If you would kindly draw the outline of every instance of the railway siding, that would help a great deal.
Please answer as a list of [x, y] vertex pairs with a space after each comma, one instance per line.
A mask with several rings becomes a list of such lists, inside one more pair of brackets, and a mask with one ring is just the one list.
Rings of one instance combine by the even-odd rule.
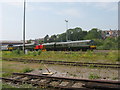
[[88, 63], [78, 62], [74, 62], [60, 61], [56, 61], [42, 60], [38, 60], [30, 59], [16, 58], [4, 58], [2, 57], [3, 60], [10, 61], [16, 61], [21, 62], [34, 63], [40, 63], [49, 64], [53, 64], [66, 65], [77, 66], [81, 66], [94, 67], [107, 68], [120, 68], [120, 64], [116, 64], [104, 63]]
[[15, 83], [19, 83], [21, 84], [23, 83], [32, 84], [33, 86], [44, 87], [42, 86], [47, 87], [53, 88], [66, 89], [72, 89], [77, 90], [81, 89], [81, 88], [90, 90], [91, 89], [114, 89], [118, 90], [120, 87], [120, 82], [118, 81], [98, 80], [81, 79], [74, 78], [58, 77], [49, 76], [41, 75], [26, 74], [24, 73], [13, 73], [14, 78], [13, 76], [13, 78], [0, 78], [1, 79], [2, 79], [2, 81]]

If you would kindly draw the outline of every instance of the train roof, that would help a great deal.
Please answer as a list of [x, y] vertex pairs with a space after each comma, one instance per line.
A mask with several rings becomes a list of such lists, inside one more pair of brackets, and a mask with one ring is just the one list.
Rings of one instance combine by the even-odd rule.
[[41, 45], [52, 45], [56, 43], [54, 42], [50, 43], [45, 43]]
[[56, 43], [57, 44], [65, 44], [76, 43], [85, 42], [89, 42], [93, 40], [78, 40], [80, 41], [75, 41], [63, 42], [57, 42], [47, 43], [41, 44], [44, 45], [52, 45]]
[[64, 42], [59, 42], [56, 44], [66, 44], [75, 43], [86, 42], [90, 42], [92, 40], [82, 40], [78, 41], [74, 41]]
[[[20, 47], [24, 45], [22, 44], [18, 44], [20, 45], [12, 45], [15, 47]], [[25, 44], [25, 46], [36, 46], [33, 44]]]

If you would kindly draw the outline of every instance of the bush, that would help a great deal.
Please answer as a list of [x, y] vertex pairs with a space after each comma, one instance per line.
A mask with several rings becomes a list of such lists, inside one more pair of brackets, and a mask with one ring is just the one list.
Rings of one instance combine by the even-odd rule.
[[33, 56], [37, 56], [36, 52], [34, 50], [33, 55]]
[[18, 48], [17, 50], [13, 50], [13, 54], [19, 54], [17, 55], [21, 54], [20, 50]]
[[3, 72], [2, 77], [6, 77], [11, 76], [11, 73], [4, 73]]
[[90, 74], [89, 77], [89, 79], [96, 79], [101, 78], [96, 74]]
[[38, 52], [38, 54], [39, 56], [42, 52], [40, 49]]
[[[7, 88], [9, 88], [9, 90], [16, 90], [12, 88], [16, 88], [13, 86], [9, 84], [6, 83], [2, 83], [2, 88], [3, 88], [3, 90], [7, 90]], [[5, 88], [6, 88], [6, 89]], [[2, 89], [1, 90], [2, 90]], [[17, 90], [17, 89], [16, 89]]]
[[117, 42], [119, 42], [118, 38], [110, 37], [105, 38], [107, 39], [94, 39], [94, 42], [97, 47], [97, 49], [106, 50], [117, 50], [120, 45], [118, 45], [119, 43]]
[[29, 68], [25, 68], [23, 71], [23, 73], [25, 73], [33, 71], [33, 69]]

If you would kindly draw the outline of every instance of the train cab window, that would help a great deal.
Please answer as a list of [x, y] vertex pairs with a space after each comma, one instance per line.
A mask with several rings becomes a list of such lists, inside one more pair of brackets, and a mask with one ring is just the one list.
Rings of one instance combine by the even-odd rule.
[[95, 45], [95, 42], [93, 40], [89, 42], [89, 45]]

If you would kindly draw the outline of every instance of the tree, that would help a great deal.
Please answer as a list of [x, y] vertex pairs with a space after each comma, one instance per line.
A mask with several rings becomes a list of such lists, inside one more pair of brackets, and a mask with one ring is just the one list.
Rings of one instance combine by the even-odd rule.
[[82, 38], [83, 40], [87, 34], [87, 31], [82, 31], [82, 36], [81, 34]]
[[28, 43], [32, 43], [32, 39], [31, 39], [26, 42]]
[[44, 43], [47, 43], [49, 40], [49, 35], [46, 35], [44, 38]]
[[100, 30], [96, 29], [98, 28], [94, 28], [90, 30], [87, 34], [85, 38], [86, 39], [101, 39], [102, 38], [101, 34], [102, 35]]
[[82, 29], [78, 27], [75, 27], [77, 28], [67, 30], [67, 35], [68, 33], [67, 37], [68, 35], [68, 40], [74, 41], [79, 40], [83, 40], [87, 33], [87, 31], [82, 31]]
[[94, 41], [95, 45], [99, 46], [103, 45], [104, 40], [100, 39], [94, 39]]
[[49, 40], [49, 42], [56, 42], [56, 37], [57, 39], [56, 35], [52, 35]]
[[45, 41], [41, 40], [38, 40], [39, 44], [43, 43]]
[[60, 42], [65, 42], [66, 40], [66, 33], [63, 33], [59, 35]]
[[112, 50], [118, 49], [118, 44], [117, 39], [109, 37], [108, 36], [105, 40], [101, 39], [96, 40], [94, 41], [98, 43], [96, 44], [98, 48], [99, 49], [103, 49], [107, 50], [114, 49]]

